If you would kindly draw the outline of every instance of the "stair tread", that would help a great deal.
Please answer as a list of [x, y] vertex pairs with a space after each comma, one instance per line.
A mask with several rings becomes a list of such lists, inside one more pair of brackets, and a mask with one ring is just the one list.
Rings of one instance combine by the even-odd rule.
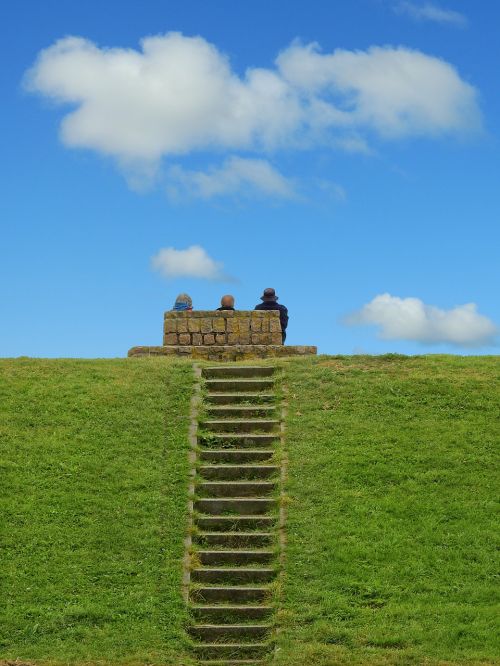
[[215, 412], [220, 411], [252, 411], [257, 409], [263, 411], [273, 411], [276, 409], [276, 405], [265, 405], [258, 403], [253, 404], [244, 404], [234, 405], [236, 404], [220, 405], [221, 404], [214, 405], [210, 404], [206, 406], [207, 410]]
[[222, 532], [218, 531], [214, 532], [210, 531], [202, 531], [197, 534], [201, 537], [206, 536], [218, 536], [222, 535], [243, 537], [254, 536], [258, 536], [262, 537], [273, 536], [273, 532], [251, 531], [252, 532], [238, 531], [228, 531]]
[[280, 422], [278, 419], [257, 418], [253, 419], [249, 418], [237, 419], [232, 418], [230, 419], [204, 419], [203, 422], [205, 424], [212, 424], [227, 423], [231, 424], [236, 423], [246, 423], [251, 424], [270, 423], [274, 423], [276, 424]]
[[235, 515], [219, 514], [201, 514], [199, 515], [205, 519], [209, 519], [214, 521], [222, 519], [226, 521], [230, 521], [232, 522], [240, 520], [246, 520], [251, 519], [256, 521], [263, 520], [270, 522], [276, 520], [271, 516], [260, 516], [252, 514], [239, 514]]
[[235, 572], [254, 571], [257, 569], [260, 571], [265, 571], [270, 572], [275, 571], [275, 568], [273, 567], [255, 565], [251, 567], [245, 566], [241, 567], [229, 566], [228, 567], [220, 566], [212, 567], [214, 566], [205, 566], [195, 567], [192, 571], [210, 571], [231, 572]]
[[235, 604], [223, 603], [215, 604], [190, 604], [190, 607], [195, 610], [242, 610], [240, 609], [248, 610], [261, 609], [268, 610], [272, 610], [273, 607], [271, 605], [261, 604]]
[[275, 552], [271, 549], [253, 549], [246, 548], [242, 549], [200, 549], [196, 552], [200, 553], [222, 553], [226, 554], [233, 553], [266, 553], [271, 554]]
[[272, 627], [272, 625], [267, 622], [252, 622], [251, 624], [238, 622], [239, 623], [223, 624], [193, 624], [190, 626], [194, 629], [242, 629], [243, 631], [252, 627], [257, 627], [260, 629], [263, 627]]
[[253, 432], [240, 431], [232, 432], [230, 431], [225, 433], [223, 432], [209, 432], [210, 436], [217, 438], [223, 437], [240, 438], [247, 437], [252, 438], [256, 438], [260, 437], [264, 438], [268, 438], [273, 437], [277, 439], [278, 433], [268, 432]]
[[[242, 463], [240, 464], [228, 464], [206, 465], [201, 465], [199, 469], [236, 469], [241, 468], [246, 470], [259, 469], [279, 469], [281, 468], [277, 465], [258, 464], [252, 463]], [[249, 451], [248, 449], [244, 449], [245, 453]], [[222, 451], [226, 452], [227, 448]], [[260, 453], [263, 452], [259, 450]]]
[[209, 590], [220, 590], [229, 591], [234, 590], [238, 591], [242, 590], [247, 591], [247, 590], [254, 591], [269, 591], [269, 585], [260, 586], [250, 585], [218, 585], [203, 585], [196, 588], [196, 591]]
[[[220, 391], [214, 394], [208, 394], [209, 398], [215, 395], [219, 398], [223, 397], [230, 398], [236, 397], [253, 398], [269, 398], [275, 399], [276, 395], [274, 391], [270, 390], [266, 392], [260, 391], [256, 391], [248, 390], [246, 391]], [[223, 381], [228, 381], [226, 380], [220, 380]]]
[[[202, 661], [198, 660], [198, 664], [201, 666], [252, 666], [255, 664], [264, 664], [265, 662], [261, 659], [211, 659], [207, 660], [203, 659]], [[223, 644], [228, 646], [228, 643]]]
[[235, 485], [257, 485], [272, 486], [276, 485], [276, 481], [245, 479], [232, 479], [228, 480], [205, 480], [197, 481], [197, 486], [214, 485], [220, 486]]

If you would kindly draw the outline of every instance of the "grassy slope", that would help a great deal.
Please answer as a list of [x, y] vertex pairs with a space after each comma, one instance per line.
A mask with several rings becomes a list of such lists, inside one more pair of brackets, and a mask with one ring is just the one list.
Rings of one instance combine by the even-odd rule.
[[180, 587], [187, 490], [187, 419], [192, 377], [191, 365], [158, 360], [4, 360], [0, 362], [1, 515], [0, 657], [65, 662], [151, 663], [182, 664], [185, 645], [182, 629], [185, 616]]
[[[287, 442], [290, 457], [288, 547], [278, 662], [292, 666], [347, 664], [499, 663], [493, 623], [494, 509], [493, 443], [498, 431], [498, 358], [321, 357], [284, 363], [290, 403]], [[182, 627], [186, 617], [179, 592], [187, 481], [186, 428], [191, 376], [190, 365], [143, 359], [108, 361], [0, 361], [0, 417], [2, 501], [0, 628], [0, 657], [70, 662], [183, 664], [187, 662]]]
[[278, 662], [291, 666], [346, 664], [499, 663], [498, 627], [494, 624], [495, 556], [494, 512], [498, 478], [495, 474], [494, 445], [498, 443], [499, 367], [498, 358], [424, 357], [395, 357], [323, 357], [286, 363], [285, 379], [289, 390], [287, 446], [290, 457], [288, 491], [290, 498], [288, 522], [288, 548], [281, 617], [283, 624]]

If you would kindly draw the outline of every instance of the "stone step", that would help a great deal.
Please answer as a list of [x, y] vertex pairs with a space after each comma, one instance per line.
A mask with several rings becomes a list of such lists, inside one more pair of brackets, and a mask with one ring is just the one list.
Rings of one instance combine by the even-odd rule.
[[238, 480], [267, 479], [274, 476], [277, 477], [280, 471], [280, 467], [276, 465], [258, 465], [244, 464], [242, 465], [203, 465], [198, 468], [197, 475], [201, 478], [206, 480], [221, 481]]
[[207, 405], [206, 410], [210, 417], [210, 418], [219, 419], [224, 418], [235, 419], [258, 418], [271, 418], [275, 416], [276, 410], [276, 405], [240, 404], [238, 405]]
[[275, 559], [276, 555], [273, 550], [242, 550], [244, 549], [230, 550], [201, 550], [197, 552], [200, 563], [204, 566], [214, 567], [221, 566], [231, 566], [233, 565], [244, 566], [261, 564], [266, 565], [270, 563]]
[[256, 448], [260, 446], [265, 447], [276, 445], [278, 441], [279, 437], [278, 433], [209, 433], [206, 435], [200, 434], [197, 439], [200, 446], [210, 448]]
[[268, 392], [274, 388], [274, 380], [271, 378], [253, 378], [234, 379], [229, 378], [225, 379], [206, 379], [204, 383], [207, 390], [214, 393], [225, 392]]
[[216, 366], [202, 368], [202, 376], [205, 378], [209, 378], [213, 379], [217, 378], [238, 377], [268, 377], [273, 375], [276, 369], [276, 366], [255, 366], [221, 365]]
[[256, 640], [262, 640], [266, 638], [273, 627], [269, 624], [260, 623], [258, 624], [200, 624], [194, 625], [189, 628], [189, 632], [193, 638], [204, 641], [223, 642], [227, 642], [235, 639], [239, 641], [245, 638]]
[[255, 584], [271, 582], [275, 577], [276, 573], [276, 569], [272, 567], [198, 567], [191, 570], [191, 581], [196, 582], [210, 584], [236, 585], [241, 584]]
[[[271, 644], [266, 642], [258, 643], [202, 643], [194, 646], [194, 651], [198, 659], [215, 660], [232, 660], [224, 663], [260, 663], [256, 659], [265, 657], [271, 650]], [[221, 661], [208, 661], [204, 663], [221, 663]]]
[[240, 433], [250, 433], [275, 432], [279, 429], [280, 421], [276, 419], [255, 419], [246, 418], [242, 419], [207, 419], [201, 422], [202, 429], [209, 432]]
[[253, 531], [262, 530], [269, 530], [276, 526], [276, 517], [263, 515], [235, 515], [231, 516], [223, 515], [201, 515], [195, 517], [195, 523], [198, 529], [205, 530], [208, 532], [222, 531], [220, 533]]
[[235, 531], [231, 532], [202, 532], [195, 535], [193, 539], [196, 543], [206, 546], [216, 546], [224, 548], [241, 548], [245, 547], [260, 548], [271, 546], [276, 539], [276, 535], [272, 532], [242, 532]]
[[261, 481], [257, 480], [243, 481], [236, 481], [201, 481], [196, 483], [195, 490], [196, 494], [202, 498], [217, 497], [228, 497], [238, 498], [249, 497], [258, 498], [272, 494], [277, 489], [277, 483], [270, 481]]
[[275, 451], [269, 448], [257, 449], [244, 449], [246, 450], [225, 448], [213, 449], [208, 448], [198, 451], [198, 458], [203, 462], [213, 463], [244, 464], [267, 462], [274, 456]]
[[261, 665], [264, 666], [265, 662], [261, 659], [212, 659], [206, 660], [202, 659], [202, 661], [198, 660], [198, 665], [201, 666], [257, 666]]
[[237, 392], [227, 393], [221, 392], [219, 393], [209, 393], [204, 396], [204, 402], [208, 405], [212, 404], [223, 405], [235, 405], [248, 403], [255, 404], [267, 404], [275, 402], [275, 396], [273, 393], [251, 392]]
[[266, 601], [271, 593], [268, 586], [211, 586], [209, 587], [199, 587], [191, 589], [190, 594], [191, 601], [199, 603], [232, 603], [236, 604], [253, 603], [260, 603]]
[[275, 499], [269, 498], [201, 498], [194, 501], [194, 509], [199, 513], [211, 515], [237, 514], [242, 515], [262, 515], [268, 513], [277, 507], [277, 503]]
[[190, 610], [193, 617], [196, 622], [221, 624], [224, 623], [236, 623], [254, 621], [261, 621], [267, 619], [273, 611], [272, 606], [260, 605], [232, 605], [228, 604], [206, 605], [191, 605]]

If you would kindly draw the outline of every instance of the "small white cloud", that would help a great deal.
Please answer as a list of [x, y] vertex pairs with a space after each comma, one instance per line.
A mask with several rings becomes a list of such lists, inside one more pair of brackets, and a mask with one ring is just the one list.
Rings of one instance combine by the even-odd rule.
[[446, 9], [440, 7], [432, 3], [428, 2], [420, 4], [407, 0], [403, 0], [393, 7], [397, 13], [404, 14], [418, 21], [430, 21], [462, 27], [466, 26], [467, 22], [467, 18], [462, 14], [454, 10]]
[[169, 185], [166, 192], [173, 198], [178, 198], [181, 194], [204, 199], [230, 195], [250, 195], [259, 194], [279, 198], [294, 198], [294, 192], [291, 182], [283, 176], [264, 159], [251, 159], [232, 156], [224, 161], [221, 167], [212, 167], [205, 171], [188, 171], [179, 166], [171, 167], [168, 172]]
[[380, 337], [384, 339], [399, 339], [416, 341], [424, 344], [445, 343], [465, 347], [478, 347], [494, 343], [494, 337], [499, 331], [491, 320], [477, 312], [477, 307], [475, 303], [464, 304], [448, 310], [425, 304], [419, 298], [399, 298], [386, 293], [377, 296], [358, 311], [346, 318], [345, 323], [349, 325], [375, 325], [380, 327]]
[[204, 248], [198, 245], [193, 245], [184, 250], [179, 250], [172, 247], [160, 249], [158, 253], [152, 257], [151, 262], [152, 268], [157, 271], [164, 277], [168, 279], [181, 278], [197, 278], [216, 281], [232, 280], [224, 274], [222, 263], [211, 258], [207, 253]]
[[[89, 149], [113, 158], [135, 188], [143, 188], [156, 177], [164, 160], [177, 162], [184, 155], [217, 151], [224, 156], [241, 150], [260, 158], [272, 151], [321, 147], [369, 153], [368, 141], [375, 134], [386, 140], [409, 136], [427, 136], [474, 131], [482, 126], [475, 88], [463, 79], [451, 64], [416, 50], [400, 47], [371, 47], [364, 51], [339, 49], [323, 54], [317, 45], [293, 43], [279, 54], [274, 64], [266, 68], [249, 67], [242, 76], [235, 71], [225, 54], [201, 37], [189, 37], [174, 32], [142, 39], [139, 49], [102, 48], [81, 37], [66, 37], [41, 51], [25, 79], [26, 88], [69, 108], [60, 125], [60, 138], [67, 147]], [[264, 161], [231, 158], [222, 168], [189, 175], [174, 168], [170, 175], [186, 182], [201, 196], [209, 197], [242, 185], [277, 196], [290, 196], [290, 184]]]

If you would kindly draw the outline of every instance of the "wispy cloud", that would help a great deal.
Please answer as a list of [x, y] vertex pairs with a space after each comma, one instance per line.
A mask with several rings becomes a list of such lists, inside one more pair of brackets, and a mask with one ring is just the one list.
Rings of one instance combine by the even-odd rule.
[[160, 249], [157, 254], [152, 257], [151, 264], [152, 268], [157, 271], [164, 277], [168, 279], [183, 278], [196, 278], [214, 281], [232, 281], [233, 279], [225, 274], [222, 262], [217, 261], [210, 257], [204, 248], [198, 245], [194, 245], [184, 249], [177, 249], [170, 247]]
[[442, 8], [432, 3], [428, 2], [422, 4], [406, 0], [402, 0], [394, 6], [395, 11], [400, 14], [404, 14], [417, 21], [428, 21], [452, 25], [459, 27], [465, 27], [467, 24], [467, 17], [458, 11]]
[[489, 318], [478, 313], [476, 304], [469, 303], [447, 310], [426, 304], [418, 298], [400, 298], [386, 293], [377, 296], [358, 311], [347, 317], [344, 322], [348, 325], [377, 325], [380, 330], [380, 337], [384, 339], [399, 339], [416, 341], [424, 344], [445, 343], [463, 347], [479, 347], [494, 343], [494, 339], [499, 330]]
[[[113, 158], [134, 187], [140, 188], [160, 174], [164, 162], [182, 164], [169, 172], [175, 189], [181, 181], [198, 196], [207, 197], [233, 192], [236, 186], [274, 196], [289, 196], [291, 184], [265, 161], [270, 152], [323, 148], [369, 154], [373, 137], [394, 141], [407, 136], [433, 136], [476, 131], [482, 122], [475, 88], [465, 81], [451, 64], [417, 50], [400, 47], [373, 46], [364, 51], [339, 49], [324, 54], [318, 45], [295, 42], [283, 50], [269, 68], [249, 67], [243, 76], [236, 73], [226, 55], [202, 37], [188, 37], [176, 32], [142, 39], [140, 48], [103, 48], [81, 37], [65, 37], [41, 52], [25, 79], [26, 88], [69, 108], [60, 125], [60, 138], [67, 147], [90, 149]], [[215, 151], [228, 161], [217, 167], [208, 167], [193, 175], [183, 170], [182, 157], [195, 153], [209, 155]], [[429, 4], [420, 6], [405, 1], [398, 6], [415, 17], [457, 22], [458, 16]], [[245, 159], [234, 156], [245, 151]]]
[[226, 160], [220, 167], [211, 167], [205, 171], [193, 171], [187, 170], [178, 165], [170, 168], [168, 172], [168, 184], [167, 193], [171, 198], [176, 199], [184, 195], [205, 199], [230, 195], [240, 196], [263, 195], [278, 198], [294, 198], [295, 194], [291, 182], [278, 172], [267, 160], [244, 158], [233, 156]]

